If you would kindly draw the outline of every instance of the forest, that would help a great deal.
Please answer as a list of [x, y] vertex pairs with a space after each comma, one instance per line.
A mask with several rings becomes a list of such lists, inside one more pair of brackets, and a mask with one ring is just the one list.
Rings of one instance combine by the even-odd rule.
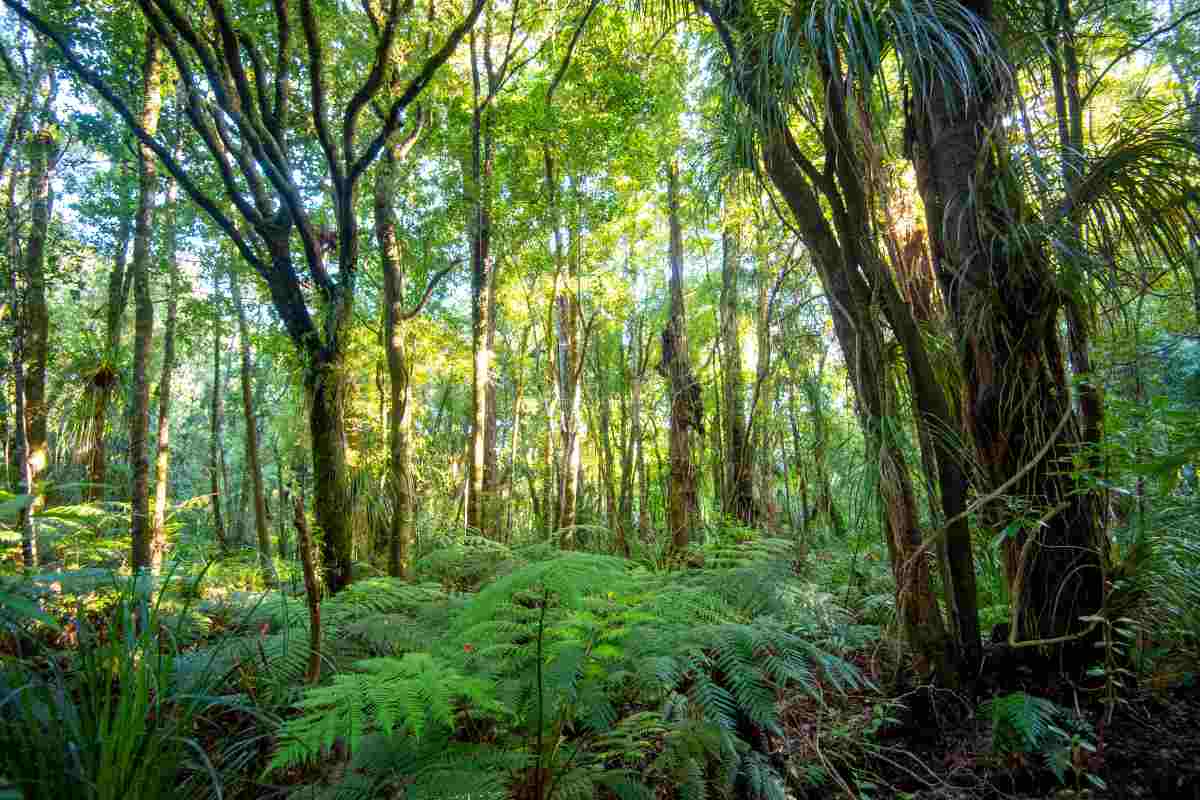
[[1163, 0], [0, 0], [0, 800], [383, 798], [463, 800], [965, 800], [969, 798], [1200, 798], [1200, 1]]

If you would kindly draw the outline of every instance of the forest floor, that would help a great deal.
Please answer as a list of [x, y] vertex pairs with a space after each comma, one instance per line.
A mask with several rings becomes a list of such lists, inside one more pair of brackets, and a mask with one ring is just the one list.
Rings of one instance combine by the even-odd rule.
[[[1061, 782], [1036, 754], [996, 754], [992, 721], [981, 713], [963, 713], [978, 706], [946, 692], [931, 701], [927, 695], [910, 692], [898, 699], [869, 746], [838, 770], [857, 796], [874, 799], [917, 800], [1031, 800], [1045, 798], [1087, 798], [1091, 800], [1200, 800], [1200, 684], [1195, 680], [1194, 664], [1190, 670], [1163, 669], [1137, 687], [1121, 691], [1110, 716], [1102, 685], [1091, 692], [1084, 686], [1050, 685], [1028, 670], [1008, 670], [985, 678], [990, 696], [1021, 690], [1080, 712], [1088, 746], [1074, 749], [1076, 773], [1068, 767]], [[808, 797], [827, 797], [831, 788], [828, 784]], [[802, 727], [794, 733], [812, 739], [812, 731]], [[869, 718], [874, 712], [868, 707], [859, 712]], [[1087, 775], [1101, 779], [1093, 783]]]

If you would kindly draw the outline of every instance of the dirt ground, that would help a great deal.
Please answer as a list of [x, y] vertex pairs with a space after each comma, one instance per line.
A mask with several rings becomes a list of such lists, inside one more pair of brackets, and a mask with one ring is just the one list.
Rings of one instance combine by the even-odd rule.
[[[1063, 784], [1036, 758], [998, 756], [993, 750], [991, 721], [980, 713], [953, 714], [955, 697], [925, 702], [925, 709], [878, 733], [879, 750], [865, 753], [865, 772], [873, 776], [874, 787], [861, 794], [874, 798], [895, 798], [899, 800], [966, 800], [970, 798], [1088, 798], [1092, 800], [1200, 800], [1200, 681], [1196, 680], [1195, 664], [1190, 670], [1172, 670], [1121, 691], [1110, 718], [1102, 687], [1085, 685], [1039, 685], [1038, 676], [1029, 672], [1000, 675], [987, 690], [993, 695], [1020, 690], [1078, 710], [1090, 725], [1093, 750], [1077, 750], [1078, 779], [1068, 771]], [[1104, 784], [1089, 782], [1087, 774], [1097, 776]]]

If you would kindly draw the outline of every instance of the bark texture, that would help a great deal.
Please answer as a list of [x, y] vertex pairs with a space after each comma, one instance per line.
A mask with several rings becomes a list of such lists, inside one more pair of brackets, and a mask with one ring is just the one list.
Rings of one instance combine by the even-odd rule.
[[722, 477], [722, 508], [725, 514], [750, 527], [755, 523], [754, 477], [746, 420], [741, 344], [738, 327], [740, 260], [740, 229], [728, 223], [722, 232], [722, 280], [720, 300], [720, 333], [723, 357], [722, 412], [722, 442], [724, 473]]
[[703, 407], [700, 387], [691, 370], [686, 329], [686, 316], [683, 292], [683, 256], [682, 231], [679, 213], [678, 164], [672, 163], [668, 169], [668, 209], [670, 234], [669, 251], [669, 276], [670, 298], [668, 321], [661, 338], [661, 358], [658, 368], [659, 374], [668, 381], [670, 394], [669, 472], [668, 511], [667, 520], [672, 552], [678, 556], [686, 550], [697, 509], [696, 470], [691, 453], [690, 431], [695, 430], [703, 434]]
[[[1010, 504], [989, 508], [989, 521], [995, 530], [1015, 530], [1005, 541], [1005, 567], [1019, 624], [1011, 635], [1017, 640], [1046, 640], [1071, 635], [1083, 627], [1079, 617], [1095, 613], [1102, 606], [1105, 548], [1091, 491], [1081, 490], [1073, 476], [1072, 457], [1083, 437], [1073, 414], [1057, 323], [1061, 299], [1053, 284], [1046, 253], [1038, 242], [1006, 240], [1010, 219], [1019, 214], [1023, 199], [1000, 175], [1002, 136], [995, 136], [1004, 86], [991, 75], [978, 74], [973, 101], [966, 104], [961, 87], [935, 86], [915, 98], [910, 121], [911, 152], [926, 213], [936, 273], [954, 324], [965, 382], [964, 417], [975, 446], [975, 458], [984, 478], [981, 493], [997, 488], [1032, 464], [1009, 490]], [[991, 2], [980, 0], [962, 5], [994, 28]]]
[[[139, 148], [139, 181], [138, 204], [135, 220], [132, 269], [135, 316], [133, 403], [130, 436], [131, 468], [131, 517], [132, 563], [134, 571], [153, 568], [154, 532], [150, 515], [148, 438], [150, 402], [149, 369], [154, 323], [154, 310], [150, 292], [151, 242], [155, 193], [157, 188], [157, 165], [153, 152], [144, 145]], [[162, 62], [159, 39], [152, 30], [147, 32], [142, 81], [143, 105], [139, 120], [141, 127], [153, 136], [157, 129], [161, 105]]]

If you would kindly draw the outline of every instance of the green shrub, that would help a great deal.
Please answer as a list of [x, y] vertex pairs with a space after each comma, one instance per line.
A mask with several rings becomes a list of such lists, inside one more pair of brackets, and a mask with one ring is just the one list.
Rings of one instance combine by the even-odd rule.
[[116, 601], [98, 626], [89, 622], [87, 613], [76, 614], [73, 624], [78, 647], [71, 659], [63, 663], [53, 654], [42, 668], [29, 661], [9, 661], [0, 675], [0, 773], [7, 775], [27, 798], [59, 797], [92, 800], [147, 800], [174, 794], [182, 770], [206, 772], [213, 783], [218, 780], [201, 747], [189, 737], [194, 721], [204, 712], [209, 702], [194, 684], [184, 691], [177, 679], [175, 636], [163, 627], [157, 604], [151, 603], [131, 580], [121, 586]]

